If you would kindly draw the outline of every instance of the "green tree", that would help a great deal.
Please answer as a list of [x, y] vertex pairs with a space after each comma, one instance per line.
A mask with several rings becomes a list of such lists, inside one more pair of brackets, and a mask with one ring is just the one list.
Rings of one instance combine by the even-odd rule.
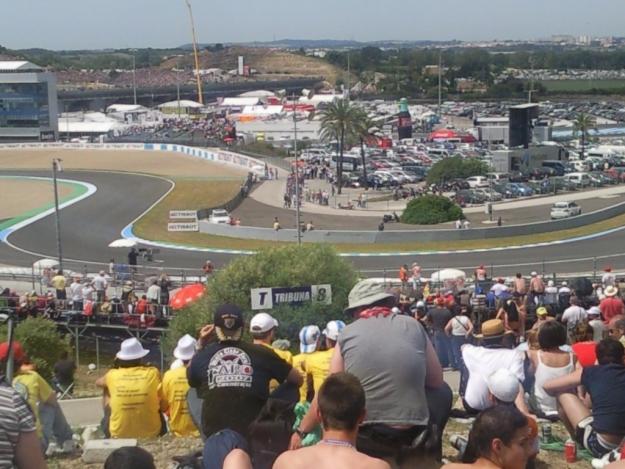
[[364, 183], [364, 187], [367, 188], [367, 173], [365, 155], [364, 147], [365, 141], [371, 134], [371, 130], [375, 127], [375, 123], [370, 117], [364, 109], [359, 110], [360, 115], [357, 121], [356, 132], [359, 140], [361, 157], [362, 170]]
[[334, 141], [338, 142], [337, 181], [337, 192], [341, 195], [342, 183], [342, 168], [344, 149], [347, 140], [358, 134], [358, 123], [361, 117], [361, 113], [358, 107], [352, 104], [347, 99], [339, 99], [328, 105], [321, 113], [321, 135], [322, 139], [330, 142]]
[[590, 130], [596, 127], [596, 120], [593, 116], [583, 112], [582, 112], [577, 115], [575, 120], [573, 124], [573, 135], [575, 138], [579, 136], [581, 149], [580, 158], [584, 159], [585, 155], [585, 151], [586, 143], [588, 140], [588, 134]]
[[329, 244], [307, 244], [302, 246], [289, 246], [262, 250], [253, 255], [238, 257], [210, 279], [207, 284], [207, 294], [197, 303], [179, 312], [171, 322], [166, 341], [166, 349], [171, 350], [179, 338], [187, 333], [195, 336], [201, 326], [212, 322], [214, 312], [219, 305], [227, 303], [236, 304], [244, 310], [249, 319], [253, 313], [249, 310], [251, 305], [250, 290], [254, 288], [267, 287], [290, 287], [320, 284], [330, 284], [332, 289], [332, 303], [328, 305], [307, 304], [297, 307], [285, 305], [273, 309], [270, 313], [280, 321], [279, 336], [289, 338], [293, 342], [297, 339], [299, 331], [304, 325], [313, 324], [324, 326], [329, 320], [343, 318], [343, 309], [346, 305], [349, 292], [357, 280], [357, 276], [350, 263], [342, 259]]
[[443, 159], [434, 164], [428, 174], [427, 181], [430, 184], [438, 184], [458, 178], [466, 178], [472, 176], [486, 174], [489, 169], [486, 163], [477, 159], [463, 158], [458, 156]]
[[447, 197], [434, 195], [426, 195], [411, 200], [408, 204], [401, 217], [401, 222], [408, 224], [418, 224], [427, 225], [443, 223], [464, 218], [463, 213], [461, 208]]

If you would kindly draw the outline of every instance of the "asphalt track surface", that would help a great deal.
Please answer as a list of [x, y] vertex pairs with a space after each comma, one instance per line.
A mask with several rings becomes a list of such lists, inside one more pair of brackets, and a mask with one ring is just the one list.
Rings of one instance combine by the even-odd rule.
[[[114, 258], [119, 262], [125, 262], [126, 250], [108, 248], [108, 244], [119, 237], [123, 228], [133, 221], [170, 189], [172, 183], [162, 178], [135, 174], [102, 172], [65, 171], [62, 178], [92, 183], [99, 189], [93, 196], [61, 210], [63, 255], [67, 261], [105, 263]], [[541, 247], [461, 253], [408, 255], [402, 256], [395, 254], [349, 258], [364, 276], [383, 276], [385, 270], [394, 277], [400, 264], [416, 261], [427, 271], [450, 267], [469, 270], [480, 264], [492, 269], [495, 275], [513, 274], [518, 271], [526, 273], [532, 270], [549, 273], [592, 272], [595, 268], [599, 270], [608, 264], [619, 270], [625, 270], [625, 229], [592, 239]], [[54, 216], [50, 215], [11, 234], [8, 240], [16, 249], [7, 244], [0, 244], [0, 264], [28, 266], [41, 257], [56, 257], [56, 237]], [[195, 252], [173, 249], [162, 249], [153, 265], [171, 268], [190, 268], [199, 270], [205, 259], [209, 258], [218, 267], [231, 260], [235, 254]], [[2, 170], [0, 174], [50, 177], [48, 171], [14, 171]]]

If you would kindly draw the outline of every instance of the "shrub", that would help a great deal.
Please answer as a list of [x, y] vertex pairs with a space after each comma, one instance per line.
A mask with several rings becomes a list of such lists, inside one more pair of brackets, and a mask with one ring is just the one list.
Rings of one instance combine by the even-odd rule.
[[[55, 363], [60, 359], [63, 352], [70, 350], [69, 342], [69, 338], [61, 336], [57, 329], [55, 322], [39, 317], [37, 318], [28, 318], [24, 321], [19, 323], [15, 329], [15, 335], [14, 340], [19, 341], [23, 347], [28, 357], [29, 361], [35, 365], [37, 370], [46, 380], [50, 381], [53, 376], [53, 368]], [[4, 326], [1, 332], [4, 341], [7, 336], [7, 330]]]
[[278, 335], [282, 338], [289, 338], [293, 347], [302, 326], [310, 324], [324, 326], [327, 321], [334, 319], [343, 319], [343, 312], [349, 292], [358, 279], [350, 264], [339, 257], [331, 246], [324, 244], [309, 244], [301, 246], [289, 246], [262, 250], [253, 255], [238, 257], [211, 278], [207, 284], [208, 293], [198, 302], [180, 311], [172, 321], [165, 342], [165, 350], [171, 351], [180, 337], [187, 333], [196, 336], [201, 326], [212, 322], [214, 310], [221, 304], [228, 303], [236, 304], [244, 310], [248, 321], [255, 312], [251, 310], [250, 289], [262, 287], [289, 287], [322, 284], [332, 284], [332, 305], [320, 305], [306, 304], [300, 307], [282, 306], [274, 308], [270, 313], [281, 323]]
[[450, 157], [441, 160], [434, 164], [428, 173], [427, 180], [428, 184], [436, 184], [458, 178], [466, 178], [471, 176], [482, 175], [488, 173], [488, 165], [482, 161], [475, 159], [456, 157]]
[[401, 217], [401, 223], [427, 225], [447, 222], [463, 218], [463, 213], [461, 208], [445, 196], [426, 195], [414, 199], [409, 202]]

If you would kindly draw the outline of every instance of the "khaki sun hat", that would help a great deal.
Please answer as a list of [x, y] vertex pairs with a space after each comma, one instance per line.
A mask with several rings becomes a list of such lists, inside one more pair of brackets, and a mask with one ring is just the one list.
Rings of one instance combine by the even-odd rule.
[[364, 306], [370, 305], [382, 300], [395, 297], [395, 294], [387, 292], [385, 286], [382, 284], [369, 282], [365, 280], [358, 283], [353, 287], [348, 296], [348, 307], [343, 311], [347, 314], [352, 314], [354, 309]]

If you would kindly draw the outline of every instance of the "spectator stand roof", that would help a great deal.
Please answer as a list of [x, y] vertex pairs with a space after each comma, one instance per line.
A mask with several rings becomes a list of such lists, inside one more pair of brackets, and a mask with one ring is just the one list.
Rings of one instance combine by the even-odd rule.
[[44, 70], [43, 68], [30, 62], [26, 61], [0, 61], [0, 72], [34, 72], [39, 72]]

